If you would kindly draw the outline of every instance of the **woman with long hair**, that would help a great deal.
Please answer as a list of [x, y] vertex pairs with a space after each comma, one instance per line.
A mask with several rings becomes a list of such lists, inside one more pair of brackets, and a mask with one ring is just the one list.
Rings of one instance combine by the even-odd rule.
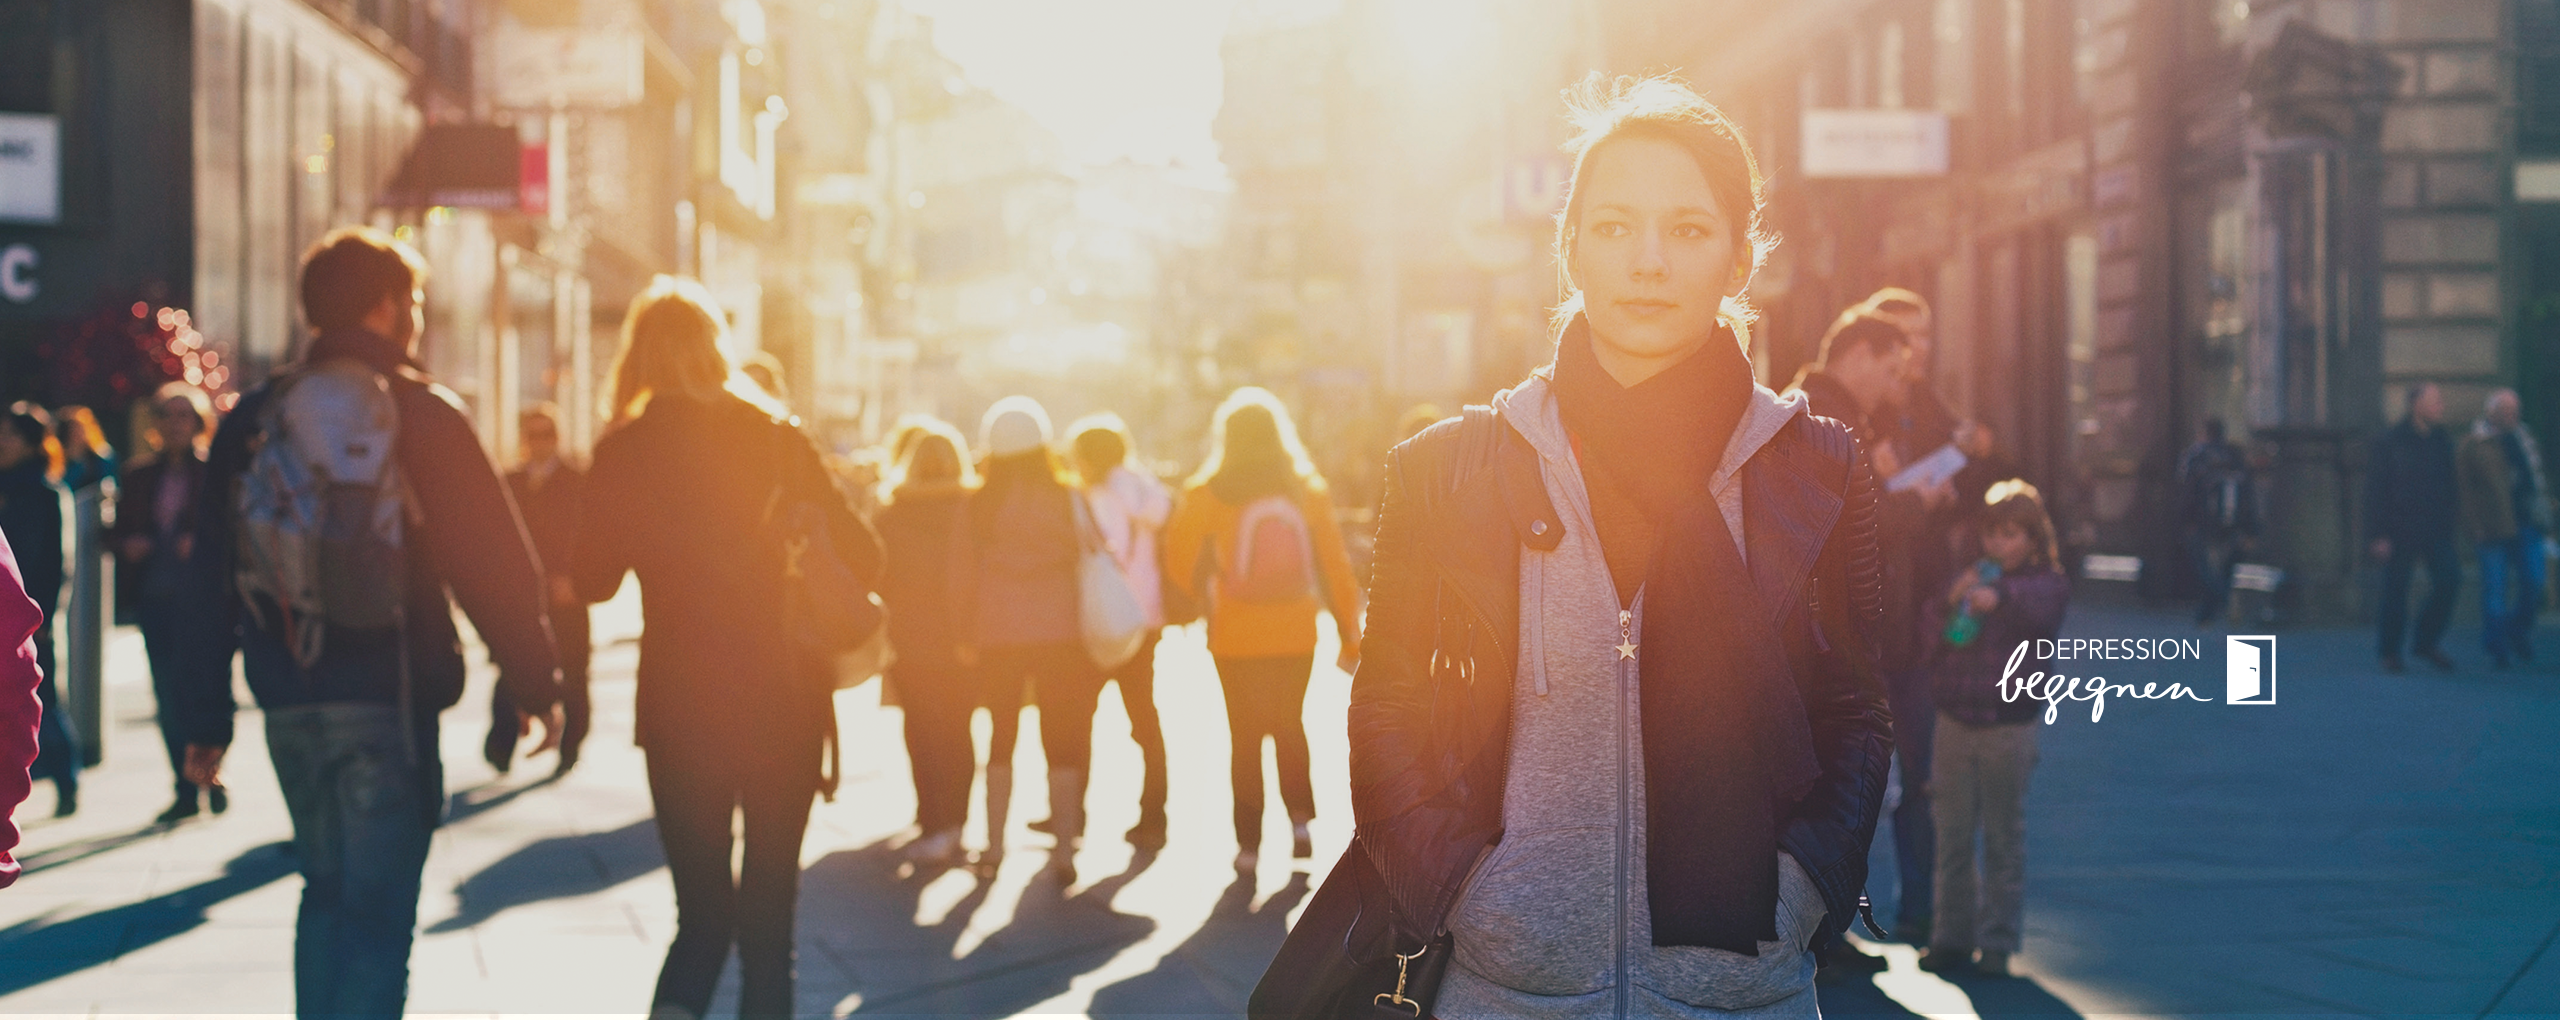
[[33, 403], [19, 402], [0, 415], [0, 527], [16, 557], [27, 592], [43, 614], [33, 637], [36, 663], [43, 678], [38, 689], [43, 708], [39, 733], [40, 752], [30, 775], [54, 780], [57, 794], [55, 816], [69, 816], [77, 811], [82, 754], [62, 708], [56, 675], [53, 624], [66, 576], [67, 555], [63, 542], [64, 495], [58, 484], [64, 470], [64, 455], [47, 412]]
[[[1358, 851], [1334, 872], [1390, 921], [1378, 953], [1417, 954], [1405, 970], [1444, 979], [1395, 987], [1310, 989], [1413, 1001], [1419, 1013], [1458, 1020], [1503, 1016], [1816, 1016], [1815, 953], [1856, 915], [1891, 747], [1889, 715], [1867, 642], [1882, 597], [1875, 569], [1873, 472], [1849, 429], [1757, 384], [1742, 331], [1751, 318], [1745, 288], [1774, 241], [1761, 228], [1763, 180], [1737, 126], [1683, 83], [1655, 77], [1589, 87], [1577, 108], [1573, 171], [1555, 248], [1571, 297], [1557, 310], [1554, 361], [1480, 410], [1432, 427], [1395, 449], [1386, 476], [1364, 658], [1353, 685], [1349, 724]], [[1302, 924], [1281, 955], [1339, 942], [1347, 932]], [[1257, 1003], [1305, 994], [1277, 967]]]
[[[1330, 611], [1340, 640], [1338, 664], [1347, 671], [1357, 662], [1362, 627], [1359, 593], [1325, 481], [1315, 470], [1282, 403], [1267, 390], [1250, 386], [1233, 392], [1216, 411], [1210, 456], [1186, 485], [1166, 533], [1166, 575], [1207, 607], [1208, 645], [1216, 666], [1230, 721], [1236, 869], [1251, 872], [1258, 864], [1265, 810], [1262, 750], [1266, 738], [1273, 743], [1282, 799], [1291, 826], [1293, 858], [1312, 856], [1311, 820], [1317, 816], [1302, 706], [1312, 673], [1319, 612]], [[1197, 587], [1202, 574], [1211, 574], [1204, 591]]]
[[[1060, 876], [1073, 876], [1072, 860], [1084, 831], [1083, 805], [1091, 751], [1091, 721], [1103, 679], [1082, 643], [1079, 611], [1077, 498], [1054, 451], [1050, 421], [1043, 407], [1028, 397], [1012, 396], [995, 402], [982, 419], [981, 442], [987, 454], [980, 488], [969, 496], [954, 572], [961, 614], [992, 710], [1001, 715], [1015, 710], [1009, 694], [1030, 685], [1039, 708], [1041, 742], [1048, 766], [1049, 828], [1057, 841], [1050, 865]], [[1002, 859], [1004, 804], [1010, 794], [1012, 771], [1009, 760], [991, 756], [988, 767], [989, 833], [982, 861]]]
[[[819, 505], [836, 551], [867, 584], [879, 571], [880, 545], [828, 477], [816, 445], [721, 353], [725, 322], [709, 292], [695, 281], [659, 276], [632, 301], [612, 374], [609, 430], [594, 448], [573, 580], [589, 603], [610, 599], [627, 573], [636, 574], [644, 594], [636, 718], [659, 835], [677, 895], [678, 927], [654, 992], [653, 1015], [698, 1017], [705, 1012], [733, 943], [742, 962], [741, 1016], [788, 1015], [793, 1011], [794, 914], [802, 837], [823, 776], [823, 748], [833, 732], [833, 684], [829, 665], [802, 652], [783, 624], [784, 550], [771, 520], [776, 507], [795, 502]], [[734, 874], [732, 830], [743, 814], [744, 852]]]
[[[95, 414], [90, 408], [80, 405], [64, 405], [53, 410], [55, 431], [64, 452], [65, 465], [61, 485], [68, 491], [76, 493], [118, 476], [121, 465], [114, 447], [107, 439]], [[173, 382], [174, 387], [188, 384]]]
[[1141, 850], [1162, 849], [1167, 839], [1167, 761], [1161, 722], [1154, 700], [1155, 654], [1165, 622], [1158, 538], [1172, 511], [1172, 496], [1163, 483], [1137, 466], [1135, 443], [1126, 423], [1117, 414], [1099, 413], [1079, 420], [1068, 428], [1070, 453], [1096, 528], [1135, 596], [1147, 627], [1143, 642], [1129, 661], [1108, 671], [1106, 682], [1118, 682], [1133, 741], [1140, 749], [1143, 772], [1138, 821], [1127, 833], [1128, 842]]
[[107, 539], [118, 560], [118, 599], [131, 605], [150, 664], [162, 735], [175, 779], [175, 801], [156, 819], [165, 824], [198, 814], [207, 793], [215, 814], [227, 810], [227, 793], [220, 785], [201, 790], [184, 775], [189, 734], [176, 704], [182, 650], [189, 647], [189, 628], [200, 625], [217, 586], [207, 586], [196, 554], [197, 508], [204, 489], [206, 458], [215, 421], [212, 403], [202, 390], [182, 381], [163, 386], [152, 399], [152, 424], [144, 434], [149, 455], [126, 470], [120, 496], [121, 510]]
[[906, 857], [921, 867], [952, 867], [968, 860], [960, 842], [979, 763], [970, 729], [977, 708], [989, 707], [993, 724], [988, 756], [990, 844], [998, 842], [1006, 816], [996, 797], [999, 775], [1010, 797], [1010, 765], [1019, 725], [1019, 685], [999, 697], [984, 689], [966, 654], [972, 636], [957, 608], [953, 566], [976, 474], [964, 453], [966, 442], [955, 428], [932, 418], [901, 421], [901, 456], [893, 464], [884, 505], [874, 518], [886, 552], [879, 593], [888, 612], [890, 642], [897, 656], [885, 675], [900, 708], [917, 802], [918, 838], [906, 847]]

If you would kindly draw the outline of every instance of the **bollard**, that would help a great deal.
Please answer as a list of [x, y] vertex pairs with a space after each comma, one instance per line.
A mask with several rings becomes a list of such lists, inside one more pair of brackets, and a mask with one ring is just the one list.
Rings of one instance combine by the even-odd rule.
[[104, 510], [109, 482], [84, 487], [74, 495], [71, 526], [73, 531], [68, 601], [61, 615], [65, 624], [62, 664], [65, 706], [76, 732], [84, 767], [96, 767], [103, 759], [105, 696], [103, 684], [103, 647], [107, 623], [105, 599], [112, 572], [104, 550]]

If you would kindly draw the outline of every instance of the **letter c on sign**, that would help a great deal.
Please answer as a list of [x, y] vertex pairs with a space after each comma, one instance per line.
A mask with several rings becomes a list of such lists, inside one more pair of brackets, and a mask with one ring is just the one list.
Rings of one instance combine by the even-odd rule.
[[28, 244], [15, 244], [0, 250], [0, 297], [14, 303], [24, 304], [32, 301], [40, 292], [34, 272], [39, 262], [37, 251]]

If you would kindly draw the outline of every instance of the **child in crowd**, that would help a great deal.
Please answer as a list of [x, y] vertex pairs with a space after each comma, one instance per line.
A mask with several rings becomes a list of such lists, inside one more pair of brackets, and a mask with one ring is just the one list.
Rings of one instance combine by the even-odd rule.
[[[2060, 571], [2052, 524], [2033, 485], [2012, 478], [1990, 486], [1976, 521], [1984, 555], [1924, 610], [1924, 635], [1932, 642], [1932, 691], [1936, 708], [1936, 745], [1929, 783], [1935, 807], [1936, 865], [1931, 944], [1920, 960], [1924, 970], [2004, 976], [2020, 941], [2023, 884], [2024, 808], [2028, 777], [2038, 758], [2035, 722], [2043, 703], [2027, 699], [2005, 700], [1999, 691], [2004, 672], [2026, 677], [2051, 665], [2034, 657], [2032, 641], [2056, 637], [2068, 606], [2069, 582]], [[2028, 655], [2011, 670], [2009, 657], [2028, 642]], [[1982, 839], [1977, 875], [1976, 833]]]

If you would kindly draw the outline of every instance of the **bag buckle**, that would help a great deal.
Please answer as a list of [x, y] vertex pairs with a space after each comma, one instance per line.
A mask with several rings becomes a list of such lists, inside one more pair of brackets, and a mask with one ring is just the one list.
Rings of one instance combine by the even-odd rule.
[[1429, 950], [1429, 943], [1412, 954], [1394, 954], [1400, 966], [1395, 991], [1373, 995], [1373, 1004], [1405, 1008], [1418, 1020], [1421, 1013], [1421, 1006], [1417, 1001], [1406, 998], [1403, 994], [1407, 984], [1407, 973], [1411, 962]]

